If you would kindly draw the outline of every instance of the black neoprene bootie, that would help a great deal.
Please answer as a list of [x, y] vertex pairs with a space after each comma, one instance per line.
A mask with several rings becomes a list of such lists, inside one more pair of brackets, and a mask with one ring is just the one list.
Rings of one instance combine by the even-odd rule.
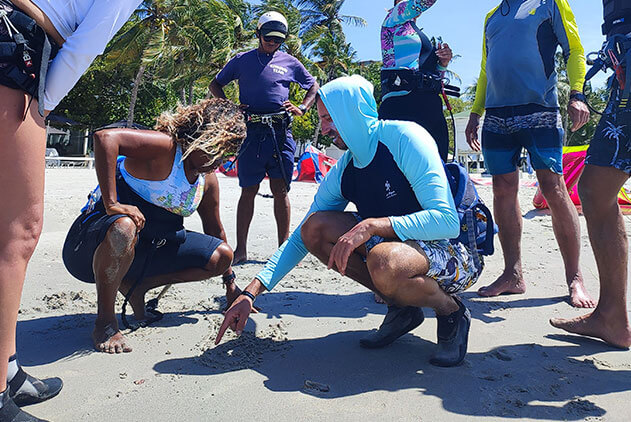
[[[42, 402], [56, 396], [61, 390], [63, 386], [63, 381], [59, 378], [49, 378], [41, 380], [31, 376], [24, 371], [17, 361], [17, 356], [14, 355], [9, 358], [9, 374], [14, 373], [11, 379], [7, 381], [8, 387], [8, 393], [10, 397], [17, 406], [23, 406]], [[14, 370], [17, 365], [17, 372]]]
[[456, 366], [462, 362], [466, 355], [468, 343], [468, 337], [471, 321], [471, 316], [470, 312], [458, 298], [454, 297], [454, 299], [459, 306], [459, 309], [451, 314], [442, 316], [438, 315], [436, 316], [438, 324], [437, 332], [438, 336], [438, 346], [432, 358], [430, 359], [430, 363], [437, 366], [446, 367]]
[[14, 402], [9, 395], [8, 386], [7, 389], [2, 393], [0, 395], [2, 398], [1, 402], [3, 407], [0, 407], [0, 422], [48, 422], [46, 421], [35, 417], [24, 411], [17, 406]]
[[370, 334], [366, 337], [360, 339], [360, 346], [364, 348], [368, 348], [372, 349], [384, 347], [390, 344], [403, 335], [417, 327], [424, 321], [424, 315], [422, 309], [418, 307], [400, 307], [393, 305], [388, 306], [388, 311], [382, 324], [376, 332]]

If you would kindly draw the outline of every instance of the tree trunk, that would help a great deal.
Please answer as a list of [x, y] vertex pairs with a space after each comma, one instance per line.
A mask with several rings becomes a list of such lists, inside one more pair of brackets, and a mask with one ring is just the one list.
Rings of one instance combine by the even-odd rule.
[[134, 85], [131, 93], [131, 97], [130, 102], [129, 111], [127, 119], [127, 128], [132, 127], [133, 123], [134, 115], [134, 111], [137, 99], [138, 91], [139, 87], [142, 82], [142, 80], [145, 70], [145, 66], [141, 65], [134, 81]]
[[186, 97], [186, 92], [185, 87], [182, 87], [180, 90], [180, 101], [183, 106], [187, 104]]
[[194, 83], [192, 80], [189, 84], [188, 91], [189, 89], [189, 99], [188, 104], [191, 105], [193, 104], [194, 100]]

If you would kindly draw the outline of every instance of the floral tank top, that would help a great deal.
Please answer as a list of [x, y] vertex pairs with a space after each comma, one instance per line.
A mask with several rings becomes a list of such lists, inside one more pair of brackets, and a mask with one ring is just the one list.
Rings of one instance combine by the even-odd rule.
[[163, 208], [175, 214], [187, 217], [193, 214], [197, 209], [203, 196], [205, 183], [205, 178], [203, 174], [198, 175], [197, 180], [192, 184], [189, 183], [184, 170], [181, 147], [178, 143], [171, 172], [166, 179], [158, 181], [145, 180], [136, 178], [130, 174], [125, 168], [125, 160], [120, 163], [120, 171], [123, 178], [130, 188], [145, 200], [155, 205]]

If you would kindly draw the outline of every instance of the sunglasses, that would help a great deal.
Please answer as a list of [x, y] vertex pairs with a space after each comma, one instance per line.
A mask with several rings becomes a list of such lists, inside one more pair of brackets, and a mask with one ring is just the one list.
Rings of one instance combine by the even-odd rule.
[[265, 42], [277, 44], [282, 44], [284, 41], [284, 39], [280, 37], [274, 36], [263, 36], [263, 39]]

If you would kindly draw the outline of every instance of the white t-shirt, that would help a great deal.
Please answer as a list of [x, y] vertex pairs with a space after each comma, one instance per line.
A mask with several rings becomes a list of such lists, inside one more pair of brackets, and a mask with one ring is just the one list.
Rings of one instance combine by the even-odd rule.
[[102, 54], [107, 44], [129, 18], [142, 0], [33, 0], [31, 1], [45, 13], [61, 36], [65, 39], [65, 43], [51, 64], [47, 74], [45, 94], [43, 100], [45, 110], [53, 110], [68, 93], [98, 55]]

